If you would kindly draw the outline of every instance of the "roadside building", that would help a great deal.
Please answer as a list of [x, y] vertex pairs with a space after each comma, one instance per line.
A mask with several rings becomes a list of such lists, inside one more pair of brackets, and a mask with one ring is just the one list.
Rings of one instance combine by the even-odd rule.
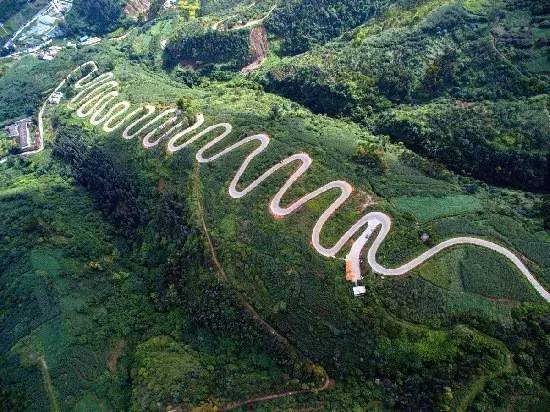
[[6, 127], [5, 129], [8, 135], [22, 151], [31, 148], [34, 143], [31, 132], [32, 124], [32, 118], [24, 118]]
[[63, 93], [59, 92], [55, 92], [49, 97], [48, 101], [49, 103], [57, 105], [60, 104], [61, 100], [63, 97]]
[[6, 43], [3, 47], [6, 49], [11, 49], [15, 50], [17, 47], [14, 42], [11, 39], [6, 42]]
[[50, 54], [47, 52], [42, 51], [44, 52], [39, 52], [37, 56], [39, 60], [48, 61], [50, 61], [54, 59], [54, 57]]
[[59, 92], [55, 92], [49, 97], [48, 101], [49, 103], [57, 105], [60, 104], [61, 100], [63, 97], [63, 93]]
[[353, 289], [354, 296], [361, 296], [366, 294], [366, 287], [364, 286], [354, 286]]
[[58, 46], [51, 46], [48, 48], [48, 52], [51, 56], [55, 57], [62, 49], [62, 47]]
[[19, 129], [17, 126], [17, 124], [13, 124], [6, 127], [5, 130], [7, 134], [10, 139], [17, 139], [19, 136]]
[[89, 38], [89, 36], [85, 41], [81, 41], [81, 45], [85, 46], [92, 45], [99, 43], [101, 40], [101, 38], [97, 37], [93, 37]]

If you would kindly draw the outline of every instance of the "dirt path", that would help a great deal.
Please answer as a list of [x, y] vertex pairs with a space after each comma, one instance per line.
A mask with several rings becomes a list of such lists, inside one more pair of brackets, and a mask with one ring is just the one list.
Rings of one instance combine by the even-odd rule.
[[[251, 27], [258, 25], [262, 23], [270, 16], [277, 7], [275, 4], [264, 16], [258, 19], [252, 20], [244, 24], [238, 25], [231, 28], [230, 31], [245, 29]], [[218, 21], [211, 26], [212, 30], [217, 30], [221, 24], [230, 19], [239, 16], [237, 15], [232, 15]], [[248, 7], [250, 8], [256, 4], [254, 3]]]
[[43, 380], [44, 387], [49, 399], [51, 412], [60, 412], [61, 410], [58, 403], [53, 387], [47, 364], [44, 358], [41, 355], [38, 359], [39, 366]]
[[[225, 283], [230, 284], [230, 282], [226, 273], [219, 261], [207, 226], [205, 220], [205, 216], [203, 207], [202, 196], [200, 192], [199, 171], [197, 167], [195, 167], [194, 174], [194, 186], [196, 193], [196, 202], [198, 215], [202, 226], [203, 231], [207, 241], [212, 260], [219, 278]], [[239, 299], [240, 303], [243, 308], [262, 329], [269, 335], [276, 339], [278, 343], [289, 348], [290, 344], [286, 338], [280, 334], [270, 325], [265, 320], [264, 321], [241, 293], [234, 289]]]
[[515, 364], [513, 363], [512, 354], [506, 346], [500, 341], [477, 330], [469, 328], [468, 326], [462, 326], [477, 334], [482, 335], [486, 338], [496, 343], [506, 354], [506, 362], [503, 368], [497, 371], [494, 371], [474, 378], [467, 389], [464, 395], [459, 399], [457, 399], [453, 410], [460, 412], [464, 412], [468, 411], [472, 403], [479, 394], [486, 386], [488, 382], [509, 372], [512, 372], [515, 368]]
[[126, 346], [126, 345], [125, 341], [121, 340], [116, 343], [115, 346], [110, 354], [110, 355], [107, 362], [107, 367], [111, 373], [115, 373], [117, 370], [118, 361], [124, 350]]
[[328, 389], [334, 384], [327, 375], [323, 382], [321, 387], [317, 388], [295, 391], [282, 392], [280, 393], [270, 395], [254, 397], [246, 400], [230, 404], [226, 406], [221, 408], [220, 411], [228, 411], [236, 409], [244, 406], [249, 405], [256, 403], [268, 401], [294, 396], [299, 394], [314, 393], [320, 392]]
[[501, 58], [503, 60], [515, 71], [519, 74], [519, 75], [524, 76], [524, 75], [518, 67], [511, 61], [509, 59], [506, 55], [499, 50], [496, 44], [496, 40], [494, 35], [491, 31], [490, 34], [491, 40], [490, 42], [493, 49]]
[[[208, 228], [206, 224], [202, 198], [202, 193], [200, 189], [200, 185], [199, 168], [195, 166], [193, 174], [193, 188], [198, 215], [218, 277], [222, 281], [231, 287], [230, 281], [223, 267], [219, 261]], [[243, 406], [297, 395], [307, 393], [313, 393], [326, 390], [332, 386], [333, 382], [326, 373], [321, 387], [317, 388], [302, 390], [282, 392], [268, 395], [254, 397], [249, 399], [233, 403], [221, 408], [221, 411], [229, 411]], [[240, 305], [263, 330], [277, 341], [277, 343], [288, 349], [292, 346], [285, 337], [280, 334], [258, 314], [254, 308], [249, 303], [243, 294], [234, 288], [232, 288], [239, 300]]]
[[246, 66], [242, 68], [240, 72], [243, 74], [247, 74], [254, 71], [258, 69], [262, 66], [266, 59], [267, 58], [263, 57], [255, 60], [253, 62]]

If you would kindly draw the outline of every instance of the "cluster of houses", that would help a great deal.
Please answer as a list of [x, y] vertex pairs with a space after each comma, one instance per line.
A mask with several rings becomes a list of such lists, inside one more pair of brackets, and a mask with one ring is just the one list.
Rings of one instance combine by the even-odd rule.
[[[21, 153], [34, 150], [40, 146], [40, 134], [31, 117], [27, 117], [16, 121], [13, 123], [5, 127], [5, 131], [9, 139], [11, 139]], [[64, 95], [60, 92], [53, 92], [47, 101], [51, 104], [59, 105]]]
[[36, 15], [26, 27], [15, 35], [12, 40], [16, 43], [20, 43], [23, 45], [28, 45], [35, 44], [40, 41], [44, 42], [52, 38], [61, 35], [62, 31], [59, 27], [59, 22], [63, 20], [65, 15], [72, 8], [72, 1], [68, 0], [52, 0], [48, 6]]
[[10, 125], [5, 128], [6, 133], [10, 139], [12, 139], [19, 149], [23, 152], [33, 150], [39, 143], [39, 136], [38, 132], [34, 126], [33, 122], [31, 118], [23, 118]]
[[47, 49], [40, 51], [37, 55], [37, 57], [41, 60], [49, 61], [54, 59], [57, 55], [62, 49], [62, 47], [58, 46], [52, 46]]
[[[31, 53], [36, 55], [43, 60], [52, 60], [59, 50], [51, 48], [47, 51], [43, 51], [47, 45], [52, 42], [52, 39], [64, 35], [59, 23], [63, 21], [66, 14], [72, 7], [72, 0], [52, 0], [45, 8], [41, 10], [25, 24], [18, 29], [8, 41], [3, 45], [3, 54], [9, 53], [14, 56]], [[0, 28], [4, 27], [0, 23]]]

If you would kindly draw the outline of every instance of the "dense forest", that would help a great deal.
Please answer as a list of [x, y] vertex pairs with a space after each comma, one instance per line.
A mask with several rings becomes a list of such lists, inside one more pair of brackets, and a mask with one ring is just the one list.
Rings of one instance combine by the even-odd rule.
[[356, 27], [365, 22], [392, 3], [386, 0], [342, 0], [338, 1], [330, 0], [313, 0], [297, 1], [286, 1], [265, 24], [267, 29], [282, 39], [283, 45], [282, 51], [286, 54], [298, 54], [338, 36], [351, 29]]
[[74, 0], [72, 8], [67, 17], [67, 25], [71, 33], [78, 34], [87, 34], [91, 33], [104, 34], [114, 30], [119, 26], [124, 18], [123, 9], [125, 2], [124, 0]]
[[223, 63], [241, 67], [250, 59], [250, 47], [248, 31], [220, 32], [197, 27], [193, 30], [187, 27], [181, 33], [174, 35], [164, 51], [164, 61], [168, 67], [174, 67], [180, 63], [189, 66], [196, 66], [202, 64]]
[[[396, 142], [403, 142], [407, 147], [444, 163], [454, 171], [474, 176], [490, 183], [538, 191], [545, 191], [544, 176], [548, 167], [545, 159], [550, 135], [545, 107], [549, 85], [538, 66], [547, 48], [541, 30], [545, 31], [545, 11], [535, 2], [507, 1], [499, 13], [487, 3], [447, 4], [435, 1], [410, 1], [396, 4], [367, 23], [325, 47], [283, 62], [269, 70], [263, 81], [267, 90], [281, 94], [308, 106], [317, 113], [348, 116], [367, 126], [376, 133], [387, 134]], [[515, 12], [529, 15], [527, 30], [515, 18]], [[290, 31], [296, 21], [289, 18], [283, 23]], [[304, 32], [313, 42], [316, 36], [314, 32]], [[384, 55], [379, 49], [392, 50]], [[511, 106], [515, 108], [507, 112], [503, 108]], [[522, 115], [513, 115], [514, 109]], [[455, 127], [459, 122], [465, 127]]]

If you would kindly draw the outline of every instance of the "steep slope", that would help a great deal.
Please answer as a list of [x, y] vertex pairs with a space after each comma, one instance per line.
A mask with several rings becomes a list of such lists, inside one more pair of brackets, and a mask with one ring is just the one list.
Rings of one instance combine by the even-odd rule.
[[[270, 68], [263, 82], [267, 89], [304, 104], [316, 112], [348, 116], [370, 127], [375, 133], [389, 135], [394, 142], [402, 142], [411, 149], [442, 162], [456, 172], [477, 177], [487, 182], [544, 192], [550, 136], [547, 106], [548, 70], [542, 62], [548, 50], [545, 10], [536, 2], [452, 2], [436, 0], [398, 2], [365, 25], [324, 47], [290, 59], [285, 59]], [[290, 27], [294, 24], [291, 18], [286, 24]]]

